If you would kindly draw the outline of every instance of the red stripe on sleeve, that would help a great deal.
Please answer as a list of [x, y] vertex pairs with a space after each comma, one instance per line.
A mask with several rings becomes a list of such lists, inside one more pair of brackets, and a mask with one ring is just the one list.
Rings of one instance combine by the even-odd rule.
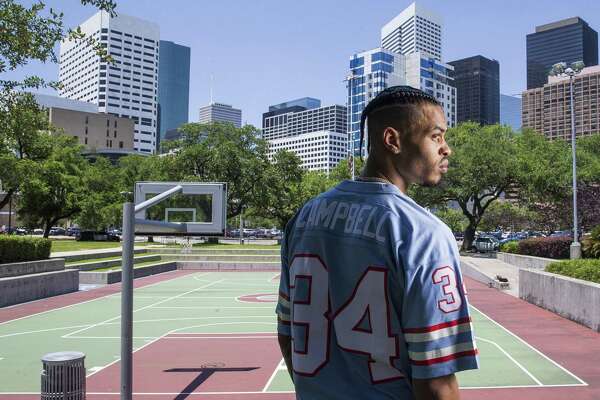
[[468, 356], [474, 356], [478, 354], [478, 349], [474, 349], [470, 350], [456, 353], [445, 356], [432, 359], [424, 360], [414, 360], [410, 359], [410, 363], [416, 365], [423, 366], [435, 364], [450, 361], [461, 357]]
[[403, 333], [423, 333], [435, 331], [446, 328], [462, 324], [472, 322], [470, 317], [463, 318], [452, 321], [442, 323], [426, 327], [414, 328], [409, 328], [403, 329]]

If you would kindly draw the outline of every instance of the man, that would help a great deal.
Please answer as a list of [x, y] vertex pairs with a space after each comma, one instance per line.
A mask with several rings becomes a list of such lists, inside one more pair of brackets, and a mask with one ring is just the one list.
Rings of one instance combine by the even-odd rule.
[[406, 195], [408, 186], [414, 183], [426, 186], [437, 185], [448, 170], [448, 161], [451, 151], [444, 138], [447, 128], [443, 110], [433, 97], [419, 90], [404, 86], [387, 88], [368, 104], [361, 116], [361, 148], [367, 120], [369, 156], [362, 174], [356, 181], [344, 181], [331, 190], [309, 201], [287, 225], [281, 253], [282, 271], [277, 309], [279, 342], [299, 399], [460, 399], [454, 372], [478, 368], [477, 350], [461, 274], [458, 250], [454, 237], [446, 225]]

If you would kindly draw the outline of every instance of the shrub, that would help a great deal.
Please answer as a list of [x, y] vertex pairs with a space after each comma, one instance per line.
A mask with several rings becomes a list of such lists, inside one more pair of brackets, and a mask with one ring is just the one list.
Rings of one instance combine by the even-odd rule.
[[575, 278], [593, 282], [600, 283], [600, 259], [576, 259], [578, 260], [573, 260], [554, 262], [546, 266], [546, 271]]
[[600, 225], [599, 225], [592, 229], [590, 237], [583, 240], [582, 243], [582, 250], [585, 257], [590, 258], [600, 258]]
[[50, 258], [51, 242], [49, 239], [14, 236], [5, 236], [0, 236], [0, 264], [7, 263], [40, 260]]
[[548, 237], [534, 238], [523, 240], [518, 243], [518, 254], [558, 259], [568, 259], [570, 256], [570, 246], [572, 242], [571, 238], [567, 236], [560, 236], [558, 237]]
[[518, 251], [518, 241], [510, 241], [503, 243], [500, 247], [500, 251], [508, 253], [517, 253]]

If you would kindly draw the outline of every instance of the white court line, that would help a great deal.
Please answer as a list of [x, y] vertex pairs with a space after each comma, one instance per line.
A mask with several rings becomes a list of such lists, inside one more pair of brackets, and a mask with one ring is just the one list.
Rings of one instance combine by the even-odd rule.
[[559, 364], [540, 351], [524, 340], [509, 330], [508, 329], [491, 318], [476, 307], [469, 303], [470, 306], [482, 315], [508, 333], [533, 350], [547, 360], [574, 378], [578, 381], [583, 385], [588, 385], [587, 383]]
[[65, 327], [51, 328], [39, 330], [27, 331], [8, 334], [2, 335], [0, 335], [0, 339], [3, 338], [17, 336], [29, 334], [39, 333], [46, 332], [61, 330], [72, 329], [90, 326], [89, 323], [88, 325], [84, 325], [70, 326]]
[[263, 386], [262, 393], [268, 392], [267, 391], [268, 387], [269, 387], [277, 374], [279, 370], [282, 363], [284, 363], [284, 359], [282, 358], [280, 362], [278, 363], [269, 379], [264, 387]]
[[506, 356], [514, 363], [533, 380], [538, 385], [543, 386], [542, 382], [540, 381], [529, 371], [521, 364], [517, 361], [507, 352], [499, 345], [496, 342], [479, 337], [476, 337], [476, 339], [485, 342], [492, 344], [495, 346]]
[[[223, 284], [229, 285], [242, 286], [261, 287], [265, 287], [265, 283], [255, 283], [251, 284], [246, 281], [238, 281], [226, 280], [228, 281]], [[209, 281], [202, 279], [195, 279], [202, 282], [209, 282]], [[276, 284], [274, 282], [270, 284], [272, 285]]]
[[[215, 281], [210, 284], [205, 285], [201, 287], [171, 297], [145, 306], [135, 310], [133, 310], [134, 313], [151, 307], [155, 305], [163, 303], [182, 296], [185, 294], [193, 292], [211, 286], [220, 282], [221, 281]], [[118, 316], [108, 319], [85, 328], [80, 329], [62, 336], [62, 338], [66, 338], [70, 336], [81, 332], [104, 324], [111, 321], [122, 318], [120, 313]]]
[[170, 337], [166, 337], [163, 339], [168, 340], [174, 340], [195, 339], [193, 340], [202, 339], [275, 339], [278, 337], [273, 335], [271, 336], [231, 336], [227, 337], [221, 336], [212, 336], [192, 337], [178, 336]]
[[[20, 320], [40, 315], [60, 310], [79, 305], [103, 299], [114, 296], [117, 296], [121, 294], [121, 292], [114, 293], [92, 299], [88, 300], [49, 310], [37, 313], [32, 314], [18, 318], [13, 319], [2, 322], [0, 324], [1, 325]], [[143, 289], [163, 283], [172, 281], [177, 279], [189, 277], [187, 275], [179, 278], [157, 282], [152, 284], [137, 288], [137, 290]], [[172, 273], [178, 271], [176, 270], [163, 273], [164, 274]], [[73, 293], [79, 293], [78, 291]], [[143, 279], [142, 277], [138, 279]], [[43, 298], [39, 300], [44, 300]]]
[[[275, 335], [276, 338], [276, 333], [274, 332], [232, 332], [221, 332], [199, 333], [195, 332], [191, 333], [181, 332], [176, 332], [177, 330], [181, 330], [181, 328], [178, 328], [170, 333], [170, 335], [208, 335], [206, 334], [215, 335], [231, 335], [233, 334], [242, 335], [266, 334]], [[196, 327], [199, 327], [197, 326], [192, 326], [188, 328]], [[247, 322], [240, 322], [243, 323], [249, 323]]]

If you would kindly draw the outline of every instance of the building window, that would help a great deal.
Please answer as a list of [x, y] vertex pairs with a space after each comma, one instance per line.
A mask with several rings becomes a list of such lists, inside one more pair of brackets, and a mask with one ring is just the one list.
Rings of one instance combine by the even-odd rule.
[[124, 147], [123, 142], [124, 141], [120, 141], [119, 144], [119, 148], [123, 149], [122, 148]]

